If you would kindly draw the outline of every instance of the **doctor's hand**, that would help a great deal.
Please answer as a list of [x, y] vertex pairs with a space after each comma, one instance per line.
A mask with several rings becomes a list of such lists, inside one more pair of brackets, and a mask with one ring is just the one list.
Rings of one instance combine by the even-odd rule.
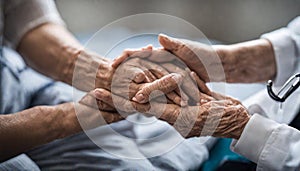
[[[189, 68], [197, 73], [200, 78], [206, 82], [225, 82], [240, 83], [248, 83], [265, 81], [274, 78], [276, 73], [276, 67], [275, 58], [272, 45], [268, 40], [264, 39], [253, 40], [248, 42], [241, 43], [230, 45], [215, 45], [211, 46], [189, 40], [173, 38], [162, 34], [159, 37], [159, 41], [162, 46], [183, 61]], [[152, 58], [153, 61], [162, 60], [157, 58]]]

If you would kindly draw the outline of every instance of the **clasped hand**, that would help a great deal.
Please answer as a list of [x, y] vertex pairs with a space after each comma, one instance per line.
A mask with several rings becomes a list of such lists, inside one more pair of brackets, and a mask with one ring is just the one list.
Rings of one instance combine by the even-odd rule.
[[[210, 91], [203, 80], [208, 80], [199, 78], [204, 76], [198, 73], [204, 70], [198, 68], [204, 64], [197, 63], [187, 62], [187, 57], [189, 60], [196, 55], [179, 40], [173, 41], [167, 37], [160, 36], [160, 43], [166, 48], [154, 49], [150, 46], [141, 49], [131, 50], [125, 50], [123, 54], [110, 64], [109, 72], [105, 73], [106, 77], [106, 82], [105, 86], [97, 86], [96, 80], [96, 89], [87, 94], [79, 103], [80, 104], [100, 109], [101, 113], [106, 114], [104, 118], [108, 123], [115, 122], [124, 119], [129, 115], [138, 112], [148, 116], [154, 116], [169, 123], [184, 137], [205, 136], [210, 135], [218, 137], [239, 138], [249, 118], [247, 111], [243, 105], [238, 101], [232, 98]], [[198, 48], [207, 54], [208, 50]], [[179, 54], [186, 54], [186, 59]], [[172, 49], [168, 49], [165, 47], [172, 47]], [[191, 72], [190, 68], [195, 70]]]

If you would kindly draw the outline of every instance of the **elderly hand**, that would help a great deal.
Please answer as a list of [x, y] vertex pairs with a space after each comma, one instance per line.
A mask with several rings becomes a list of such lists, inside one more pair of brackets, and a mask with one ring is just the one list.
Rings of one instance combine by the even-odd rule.
[[222, 137], [239, 139], [240, 136], [244, 128], [250, 117], [246, 110], [242, 105], [232, 98], [228, 97], [224, 100], [212, 100], [200, 105], [195, 106], [191, 106], [181, 107], [177, 105], [173, 104], [160, 103], [153, 101], [149, 103], [142, 104], [127, 100], [119, 96], [111, 94], [109, 91], [102, 89], [96, 89], [95, 94], [96, 98], [118, 108], [118, 110], [127, 113], [139, 112], [143, 113], [147, 115], [152, 115], [171, 124], [183, 137], [205, 136], [210, 135], [218, 137]]
[[[212, 99], [207, 95], [212, 95], [210, 91], [207, 87], [203, 81], [201, 85], [199, 85], [200, 91], [199, 93], [198, 88], [195, 84], [195, 80], [190, 77], [189, 73], [191, 72], [189, 68], [179, 59], [174, 55], [167, 51], [163, 49], [152, 49], [148, 47], [148, 51], [151, 52], [149, 55], [138, 55], [122, 56], [121, 58], [117, 58], [116, 60], [118, 64], [125, 61], [128, 60], [134, 65], [140, 64], [141, 68], [149, 69], [158, 79], [170, 73], [176, 73], [182, 76], [183, 80], [181, 85], [178, 86], [180, 87], [174, 90], [177, 94], [180, 94], [183, 99], [188, 99], [189, 104], [194, 104], [201, 103], [201, 101], [206, 101]], [[149, 101], [149, 95], [155, 90], [153, 86], [152, 89], [143, 88], [134, 96], [133, 100], [140, 103], [145, 103]], [[169, 88], [162, 92], [164, 93], [173, 91], [174, 89]], [[161, 84], [161, 88], [162, 87], [166, 86]], [[149, 62], [153, 60], [155, 62]]]
[[[129, 100], [133, 99], [134, 100], [138, 99], [144, 102], [146, 102], [151, 99], [162, 95], [162, 94], [166, 94], [169, 100], [174, 103], [180, 105], [187, 105], [187, 96], [183, 93], [179, 94], [173, 91], [179, 87], [183, 79], [181, 75], [176, 73], [170, 73], [162, 67], [156, 64], [149, 61], [144, 60], [140, 58], [129, 58], [118, 67], [114, 75], [112, 80], [111, 91], [112, 93], [123, 97]], [[139, 82], [131, 81], [135, 78], [133, 74], [136, 74], [137, 71], [143, 77], [139, 77]], [[159, 91], [153, 91], [157, 89]], [[142, 91], [144, 93], [138, 93]], [[135, 72], [131, 72], [134, 70]]]
[[[133, 59], [122, 63], [118, 63], [118, 60], [112, 61], [101, 57], [96, 54], [82, 51], [78, 56], [77, 62], [74, 69], [73, 80], [73, 85], [82, 90], [89, 91], [95, 88], [103, 88], [111, 91], [114, 93], [131, 99], [140, 89], [148, 90], [148, 96], [152, 95], [153, 98], [161, 94], [151, 94], [152, 90], [158, 90], [167, 94], [168, 98], [175, 103], [185, 105], [187, 100], [185, 97], [181, 98], [180, 95], [170, 91], [176, 89], [181, 82], [182, 79], [180, 75], [175, 73], [171, 74], [165, 71], [162, 71], [161, 67], [151, 62], [140, 59]], [[133, 55], [144, 57], [150, 54], [152, 47], [146, 47], [146, 48], [134, 50], [125, 50], [119, 58], [123, 58], [129, 56], [135, 56]]]
[[[79, 89], [87, 92], [95, 89], [96, 88], [104, 88], [110, 90], [113, 75], [118, 66], [112, 60], [102, 57], [95, 53], [94, 53], [84, 50], [78, 52], [76, 61], [74, 65], [71, 66], [74, 68], [66, 68], [66, 70], [70, 70], [73, 71], [73, 78], [72, 85]], [[127, 56], [136, 53], [136, 51], [132, 50], [128, 51], [124, 51], [124, 53], [120, 56]], [[140, 55], [149, 55], [149, 52], [145, 49], [139, 49]], [[135, 69], [130, 70], [136, 74], [139, 74], [135, 71], [138, 69], [134, 68]]]
[[[194, 104], [184, 107], [175, 104], [171, 104], [155, 101], [150, 101], [149, 103], [142, 101], [144, 103], [137, 103], [137, 98], [133, 101], [114, 94], [104, 89], [99, 89], [95, 90], [95, 94], [96, 98], [107, 103], [112, 107], [117, 108], [119, 112], [127, 114], [129, 113], [140, 112], [148, 115], [152, 115], [169, 123], [175, 127], [182, 136], [187, 137], [212, 135], [218, 137], [239, 138], [244, 128], [250, 117], [245, 109], [240, 102], [232, 98], [221, 95], [217, 93], [204, 90], [210, 94], [210, 96], [201, 92], [204, 86], [207, 89], [203, 81], [199, 78], [195, 72], [191, 72], [190, 74], [186, 74], [182, 67], [171, 66], [167, 63], [162, 63], [165, 69], [173, 72], [177, 72], [185, 77], [189, 77], [197, 83], [192, 85], [196, 86], [194, 94], [202, 94], [194, 101], [199, 101], [199, 103]], [[158, 50], [153, 50], [151, 56], [158, 55], [155, 53], [162, 53], [170, 59], [169, 54], [164, 51]], [[128, 58], [134, 63], [136, 63], [137, 58]], [[142, 88], [137, 94], [145, 92]], [[199, 86], [200, 91], [198, 89]]]
[[[169, 51], [175, 55], [185, 63], [189, 68], [197, 73], [200, 78], [206, 82], [237, 82], [242, 83], [259, 82], [274, 78], [276, 71], [276, 66], [274, 54], [271, 43], [265, 39], [254, 40], [248, 42], [230, 45], [218, 45], [210, 46], [187, 40], [174, 38], [164, 35], [159, 35], [159, 42], [164, 48], [164, 49]], [[152, 58], [153, 62], [159, 58]]]
[[[143, 59], [152, 60], [153, 58], [157, 58], [157, 60], [161, 60], [160, 62], [155, 65], [161, 66], [162, 69], [165, 70], [170, 73], [176, 73], [181, 75], [183, 79], [182, 83], [180, 86], [180, 90], [176, 90], [179, 94], [183, 92], [188, 96], [189, 100], [189, 104], [193, 104], [200, 103], [204, 101], [212, 100], [213, 99], [207, 95], [211, 95], [210, 91], [207, 87], [203, 81], [199, 86], [201, 91], [198, 91], [198, 87], [195, 83], [195, 80], [191, 77], [190, 76], [190, 69], [181, 61], [174, 55], [169, 52], [162, 49], [154, 49], [151, 54], [145, 58]], [[134, 102], [135, 101], [140, 103], [144, 103], [148, 101], [142, 101], [139, 97], [140, 93], [141, 94], [147, 93], [143, 90], [140, 90], [135, 96]], [[165, 60], [168, 59], [166, 63], [162, 61]], [[173, 89], [169, 89], [170, 92]]]

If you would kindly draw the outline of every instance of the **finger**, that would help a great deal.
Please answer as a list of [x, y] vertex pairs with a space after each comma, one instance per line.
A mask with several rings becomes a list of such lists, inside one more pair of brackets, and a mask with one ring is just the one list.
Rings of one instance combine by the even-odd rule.
[[189, 73], [188, 75], [189, 70], [188, 68], [184, 69], [177, 66], [171, 63], [167, 63], [162, 65], [170, 72], [178, 73], [182, 75], [184, 79], [182, 85], [181, 84], [182, 90], [182, 91], [177, 90], [177, 92], [182, 93], [183, 95], [182, 97], [186, 96], [191, 98], [194, 102], [195, 103], [199, 102], [200, 97], [201, 95], [198, 90], [198, 88], [195, 84], [193, 80], [190, 78]]
[[[176, 104], [183, 106], [186, 106], [188, 102], [188, 96], [183, 92], [180, 93], [180, 91], [178, 87], [175, 90], [175, 92], [171, 92], [166, 94], [167, 97]], [[156, 70], [151, 70], [152, 73], [156, 73], [154, 74], [159, 80], [162, 76], [163, 78], [163, 74], [160, 72]]]
[[144, 81], [146, 78], [145, 74], [142, 72], [138, 73], [137, 73], [133, 80], [135, 83], [140, 83], [144, 82]]
[[80, 124], [82, 129], [87, 130], [95, 128], [100, 126], [109, 124], [115, 122], [121, 121], [121, 120], [125, 119], [124, 117], [119, 114], [115, 112], [112, 112], [100, 111], [97, 109], [92, 108], [81, 103], [76, 103], [75, 105], [76, 115], [78, 119], [79, 121], [80, 119]]
[[112, 64], [110, 65], [114, 68], [116, 68], [129, 57], [131, 56], [132, 57], [139, 57], [144, 58], [151, 55], [151, 52], [153, 47], [152, 45], [148, 45], [147, 47], [139, 49], [128, 49], [124, 50], [122, 54], [118, 57], [115, 59], [114, 60]]
[[170, 52], [176, 51], [180, 48], [178, 47], [182, 44], [177, 40], [178, 39], [172, 38], [164, 34], [159, 34], [159, 35], [158, 39], [161, 45], [167, 50], [172, 51]]
[[205, 94], [201, 93], [200, 101], [195, 105], [202, 105], [211, 101], [216, 100], [214, 98]]
[[123, 79], [125, 77], [128, 81], [129, 82], [134, 81], [135, 83], [139, 83], [144, 82], [144, 81], [146, 78], [145, 74], [143, 70], [137, 67], [133, 66], [122, 65], [118, 70], [117, 68], [116, 77], [117, 78]]
[[174, 104], [170, 104], [160, 103], [153, 102], [152, 104], [151, 102], [151, 109], [145, 113], [156, 116], [158, 119], [163, 120], [167, 122], [172, 125], [175, 123], [179, 115], [180, 115], [181, 109], [180, 107]]
[[133, 81], [136, 83], [141, 83], [145, 81], [146, 80], [146, 76], [144, 72], [140, 67], [128, 65], [127, 62], [119, 66], [114, 74], [112, 83], [115, 84], [119, 84], [122, 82], [130, 83]]
[[111, 106], [103, 101], [100, 101], [96, 99], [95, 95], [95, 91], [92, 91], [90, 92], [83, 97], [79, 102], [80, 103], [93, 108], [96, 109], [98, 109], [104, 111], [116, 111], [114, 107]]
[[171, 101], [180, 106], [187, 106], [188, 102], [186, 100], [182, 100], [182, 99], [179, 95], [174, 92], [169, 92], [171, 93], [167, 93], [166, 95]]
[[190, 74], [191, 76], [196, 82], [201, 92], [202, 92], [208, 95], [212, 95], [212, 93], [208, 87], [206, 85], [204, 81], [200, 79], [196, 73], [192, 71]]
[[145, 76], [146, 74], [146, 79], [147, 83], [155, 81], [157, 78], [156, 79], [155, 75], [151, 74], [153, 73], [148, 70], [144, 70]]
[[97, 98], [108, 103], [109, 105], [114, 106], [118, 109], [127, 113], [142, 112], [148, 111], [149, 110], [151, 106], [148, 104], [139, 104], [135, 102], [133, 102], [119, 96], [112, 94], [108, 91], [104, 89], [97, 89], [97, 93], [96, 94]]
[[[166, 94], [172, 91], [178, 87], [181, 83], [182, 82], [182, 78], [181, 75], [174, 73], [167, 75], [151, 83], [147, 83], [135, 96], [132, 100], [137, 102], [140, 103], [145, 103], [149, 101], [149, 97], [152, 92], [152, 91], [157, 90], [161, 91]], [[154, 96], [153, 97], [154, 99]]]
[[103, 111], [112, 112], [117, 112], [117, 110], [116, 109], [105, 102], [100, 100], [97, 100], [97, 105], [99, 110]]
[[140, 65], [144, 67], [144, 71], [146, 75], [148, 80], [146, 81], [150, 82], [154, 82], [153, 81], [166, 75], [170, 73], [169, 72], [159, 65], [150, 61], [142, 60], [139, 61]]
[[154, 62], [158, 63], [171, 62], [176, 59], [177, 59], [177, 57], [168, 51], [164, 50], [166, 49], [160, 48], [159, 48], [152, 50], [152, 51], [151, 55], [147, 57], [148, 60]]
[[[188, 101], [188, 96], [184, 93], [186, 92], [181, 91], [181, 93], [179, 89], [178, 86], [175, 90], [176, 93], [172, 92], [166, 94], [168, 98], [176, 104], [183, 106], [186, 106]], [[152, 69], [150, 70], [156, 77], [156, 78], [160, 79], [161, 78], [166, 74], [163, 74], [168, 72], [166, 71], [164, 71], [156, 69]]]
[[223, 108], [229, 106], [229, 105], [233, 105], [232, 101], [228, 100], [213, 100], [208, 103], [206, 104], [205, 105], [210, 108], [219, 107]]
[[176, 92], [176, 94], [180, 95], [181, 99], [184, 101], [188, 102], [189, 98], [187, 94], [183, 91], [179, 91], [181, 90], [177, 87], [174, 91]]
[[221, 93], [212, 92], [212, 97], [213, 97], [218, 100], [225, 100], [230, 101], [234, 104], [238, 105], [242, 103], [238, 100], [234, 98], [220, 94]]
[[162, 46], [167, 50], [174, 54], [177, 58], [181, 60], [192, 70], [196, 71], [201, 79], [202, 79], [207, 82], [209, 81], [209, 78], [205, 69], [205, 67], [203, 63], [202, 62], [206, 61], [206, 64], [208, 59], [213, 60], [214, 58], [207, 57], [203, 58], [200, 59], [201, 55], [204, 56], [211, 56], [211, 52], [207, 45], [201, 44], [197, 44], [196, 42], [192, 42], [188, 40], [180, 39], [173, 38], [165, 35], [159, 35], [159, 41]]

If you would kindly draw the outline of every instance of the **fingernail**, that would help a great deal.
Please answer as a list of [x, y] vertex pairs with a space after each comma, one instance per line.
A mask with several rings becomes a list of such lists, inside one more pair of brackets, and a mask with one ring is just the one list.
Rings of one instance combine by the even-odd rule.
[[176, 81], [176, 83], [180, 83], [182, 80], [182, 76], [178, 74], [173, 74], [171, 77], [172, 79]]
[[190, 98], [186, 95], [182, 93], [181, 96], [182, 100], [184, 101], [188, 101], [189, 99]]
[[181, 106], [184, 106], [182, 107], [187, 106], [188, 102], [186, 101], [181, 101]]
[[179, 106], [181, 103], [181, 98], [177, 96], [177, 97], [174, 98], [174, 103], [178, 104]]
[[200, 102], [202, 104], [207, 103], [209, 101], [205, 99], [201, 99]]
[[132, 101], [138, 102], [137, 101], [137, 100], [134, 96], [132, 99]]
[[[137, 95], [132, 99], [137, 102], [143, 102], [145, 99], [144, 95], [141, 93]], [[134, 100], [134, 99], [135, 99], [136, 100]]]
[[159, 36], [163, 37], [168, 39], [170, 37], [166, 35], [167, 34], [160, 33]]
[[143, 81], [144, 79], [145, 78], [143, 73], [140, 73], [136, 75], [134, 79], [134, 81], [138, 82], [139, 83]]
[[94, 92], [94, 93], [97, 99], [98, 98], [102, 98], [103, 94], [104, 93], [100, 90], [96, 89]]

